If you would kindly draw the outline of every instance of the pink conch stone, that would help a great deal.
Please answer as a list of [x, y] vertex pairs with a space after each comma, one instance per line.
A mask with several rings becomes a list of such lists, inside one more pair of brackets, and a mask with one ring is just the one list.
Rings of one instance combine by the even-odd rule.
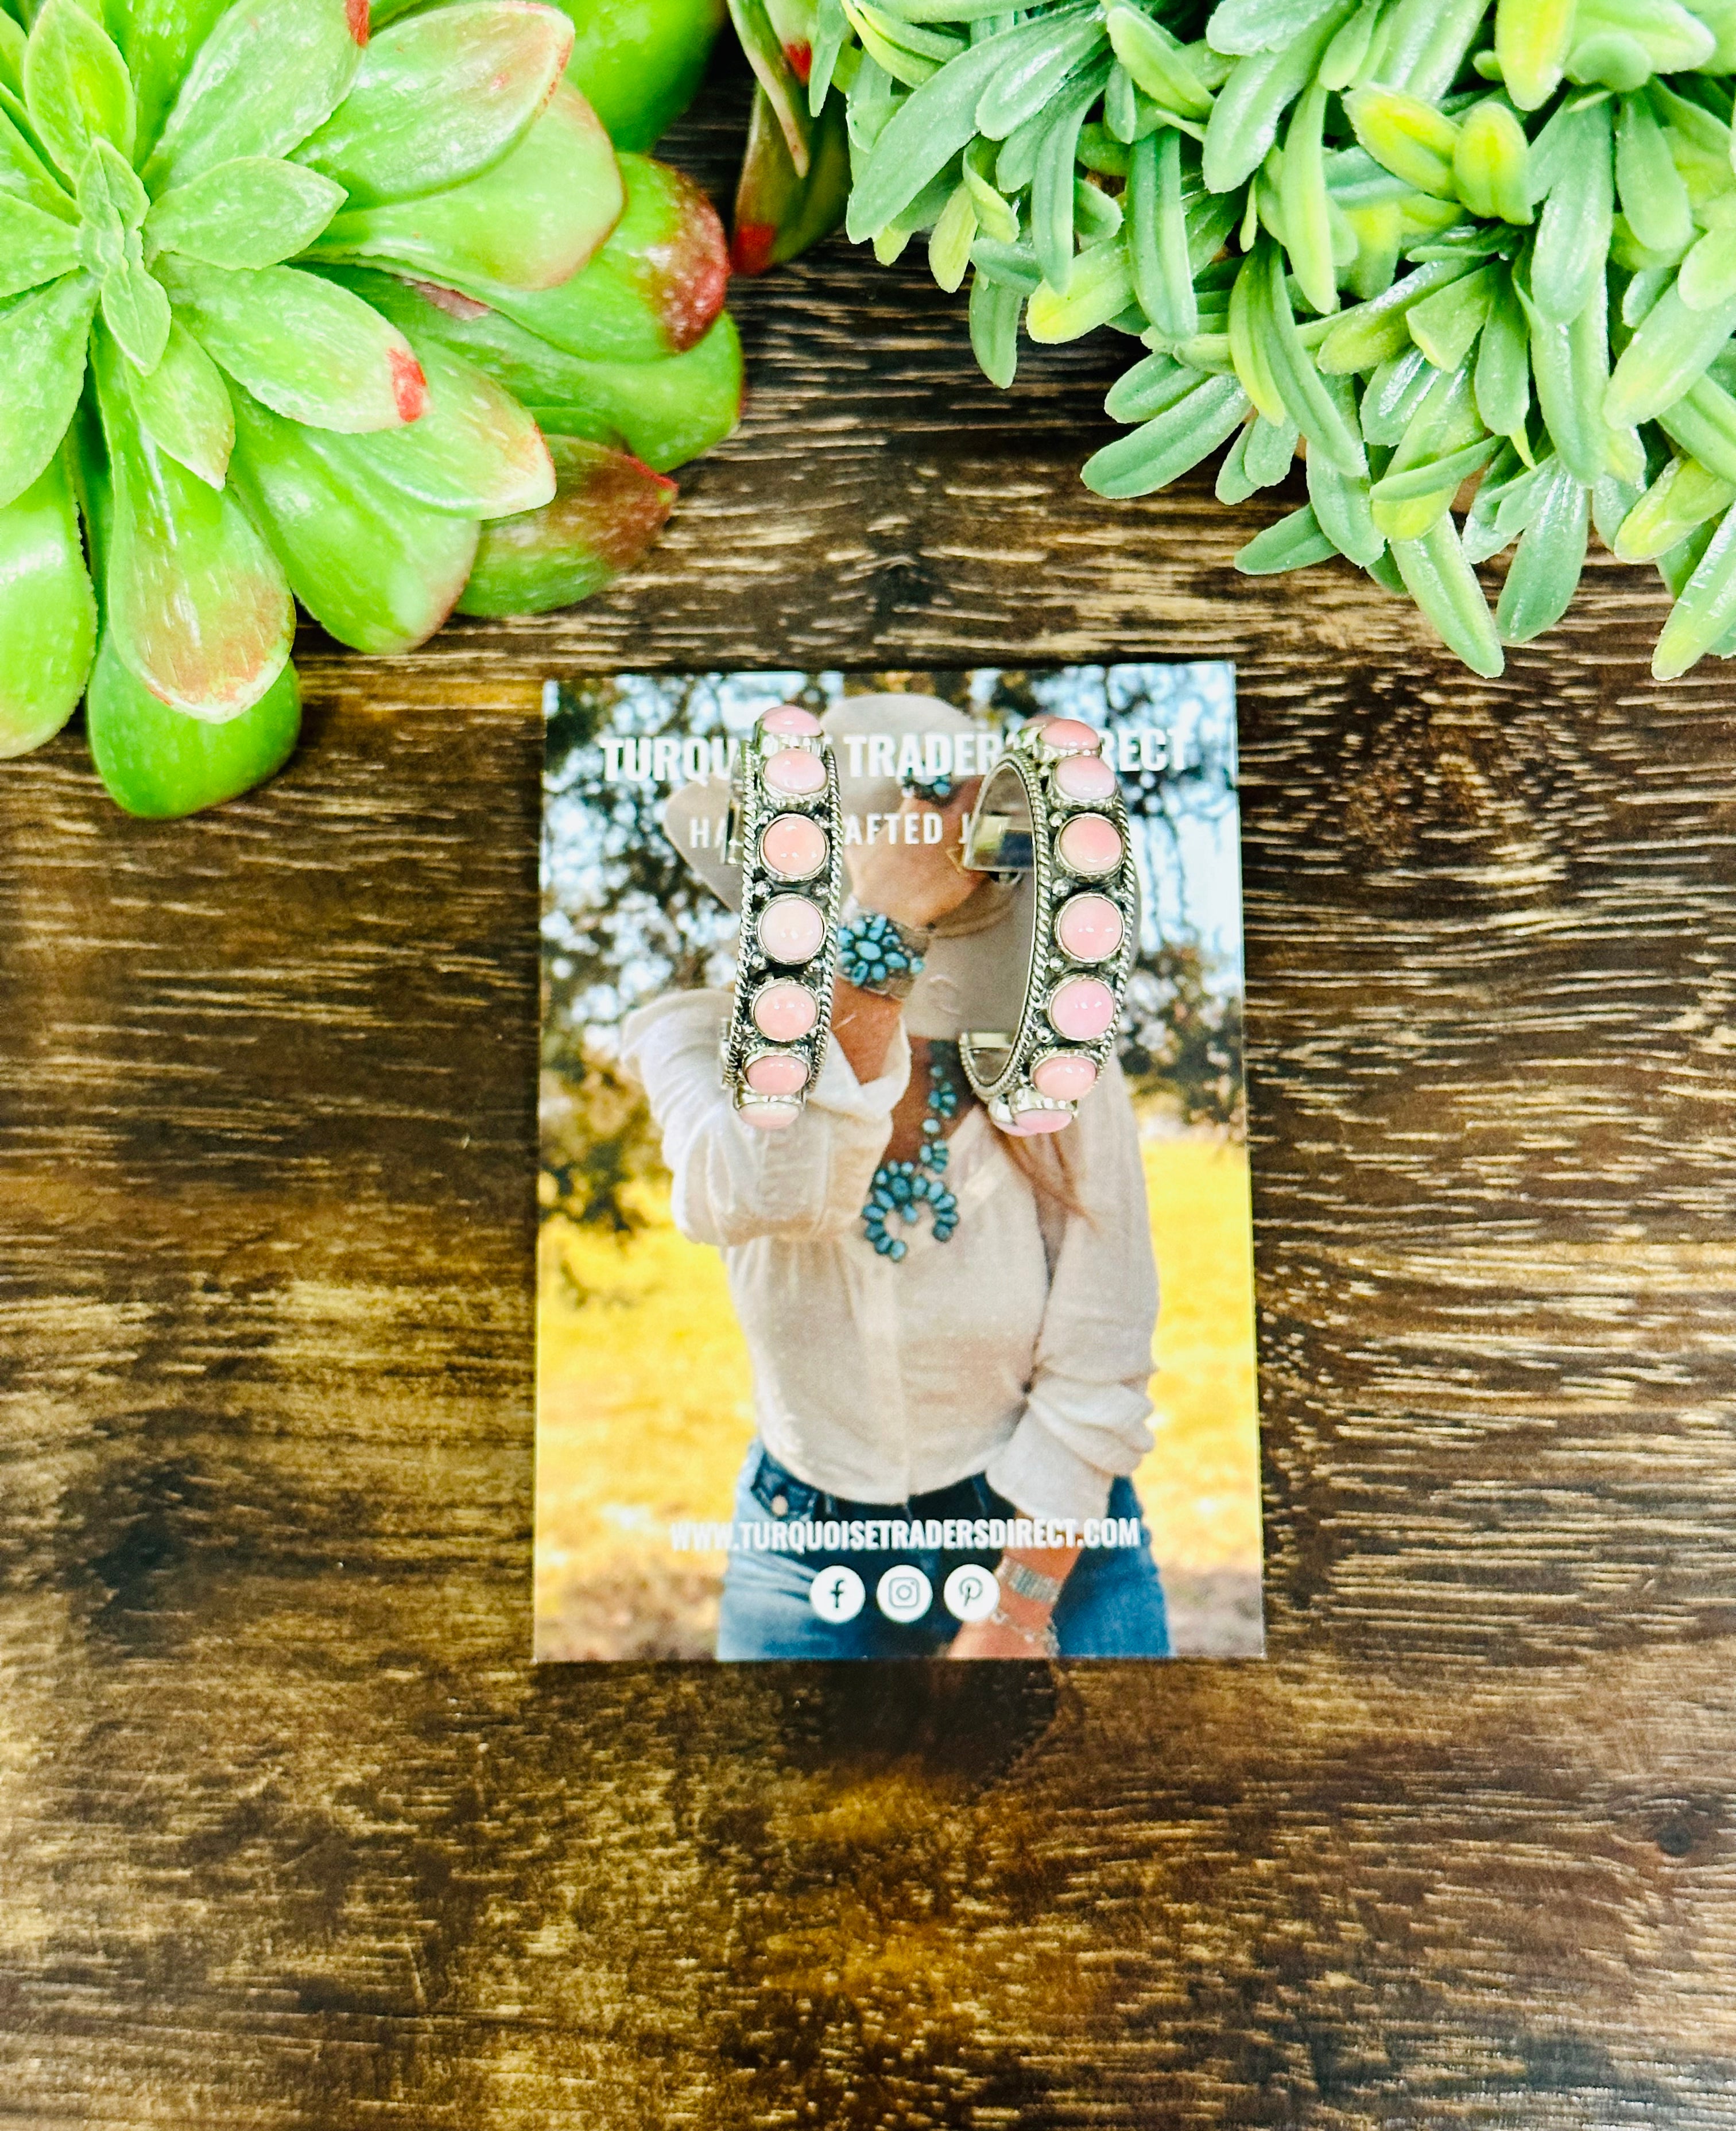
[[1050, 719], [1040, 729], [1040, 739], [1051, 749], [1064, 754], [1096, 754], [1101, 745], [1102, 735], [1081, 721], [1064, 718]]
[[1079, 961], [1100, 962], [1116, 954], [1124, 938], [1124, 924], [1119, 910], [1106, 896], [1081, 893], [1065, 903], [1057, 921], [1056, 931], [1059, 942], [1069, 955]]
[[746, 1069], [745, 1083], [755, 1094], [768, 1096], [788, 1096], [799, 1093], [806, 1085], [809, 1075], [804, 1061], [793, 1053], [768, 1054], [754, 1059]]
[[809, 1034], [818, 1019], [818, 1007], [814, 995], [804, 985], [791, 981], [781, 981], [767, 985], [756, 995], [752, 1006], [752, 1019], [761, 1032], [772, 1041], [797, 1042]]
[[806, 879], [815, 873], [827, 855], [827, 839], [820, 826], [810, 818], [798, 815], [784, 815], [773, 819], [763, 834], [760, 848], [763, 861], [769, 870], [787, 879]]
[[1120, 833], [1111, 821], [1099, 814], [1084, 814], [1068, 821], [1058, 840], [1058, 851], [1064, 864], [1076, 874], [1093, 877], [1109, 873], [1120, 864], [1124, 853]]
[[1056, 764], [1054, 773], [1055, 786], [1065, 799], [1074, 803], [1098, 803], [1110, 797], [1117, 788], [1113, 770], [1099, 755], [1078, 755], [1066, 757]]
[[1019, 1113], [1007, 1129], [1015, 1136], [1028, 1137], [1058, 1132], [1066, 1128], [1073, 1121], [1069, 1112], [1033, 1109]]
[[1107, 1032], [1115, 1020], [1115, 997], [1110, 987], [1098, 978], [1078, 977], [1062, 984], [1049, 1003], [1048, 1018], [1059, 1033], [1071, 1041], [1083, 1042], [1093, 1042]]
[[774, 792], [791, 796], [809, 796], [823, 789], [827, 780], [825, 763], [820, 756], [799, 749], [787, 749], [778, 751], [767, 760], [764, 773], [766, 782]]
[[1040, 1093], [1054, 1100], [1077, 1101], [1089, 1091], [1098, 1079], [1098, 1067], [1089, 1057], [1081, 1055], [1053, 1055], [1039, 1062], [1032, 1075], [1032, 1083]]
[[801, 1105], [796, 1102], [779, 1101], [754, 1104], [744, 1109], [738, 1113], [743, 1123], [757, 1130], [764, 1131], [782, 1130], [794, 1123], [801, 1113]]
[[800, 896], [785, 895], [774, 898], [762, 912], [757, 929], [759, 945], [768, 959], [780, 963], [794, 965], [807, 961], [817, 953], [825, 938], [825, 926], [823, 913], [815, 904]]
[[823, 730], [820, 721], [810, 712], [795, 705], [785, 704], [763, 712], [759, 721], [762, 730], [775, 735], [813, 737]]

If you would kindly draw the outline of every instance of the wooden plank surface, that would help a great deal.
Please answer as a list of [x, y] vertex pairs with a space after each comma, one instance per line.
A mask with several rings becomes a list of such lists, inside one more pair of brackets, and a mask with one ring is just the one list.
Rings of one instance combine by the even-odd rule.
[[[652, 565], [593, 604], [548, 621], [452, 629], [417, 661], [366, 662], [308, 645], [308, 744], [270, 791], [190, 826], [131, 824], [103, 802], [73, 735], [0, 778], [0, 2125], [162, 2131], [476, 2131], [1051, 2126], [1736, 2127], [1735, 1247], [1730, 1219], [1736, 1061], [1736, 730], [1722, 667], [1660, 691], [1645, 676], [1662, 602], [1643, 578], [1600, 559], [1563, 629], [1485, 686], [1452, 666], [1413, 617], [1343, 571], [1255, 586], [1227, 565], [1274, 506], [1223, 512], [1203, 482], [1147, 505], [1098, 505], [1075, 481], [1118, 349], [1094, 343], [1036, 360], [1004, 398], [973, 376], [959, 304], [837, 247], [738, 298], [754, 381], [742, 434], [699, 469]], [[600, 663], [947, 663], [1210, 654], [1240, 663], [1271, 1661], [1233, 1667], [532, 1670], [528, 1651], [537, 701], [543, 678]], [[741, 88], [726, 77], [680, 147], [718, 185]]]

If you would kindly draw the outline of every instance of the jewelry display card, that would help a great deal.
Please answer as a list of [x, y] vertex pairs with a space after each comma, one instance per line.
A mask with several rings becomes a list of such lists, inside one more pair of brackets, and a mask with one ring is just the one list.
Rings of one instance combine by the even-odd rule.
[[548, 685], [543, 843], [535, 1653], [541, 1660], [1249, 1656], [1263, 1650], [1253, 1272], [1242, 1052], [1243, 991], [1234, 671], [1227, 663], [1127, 664], [1045, 670], [587, 675]]

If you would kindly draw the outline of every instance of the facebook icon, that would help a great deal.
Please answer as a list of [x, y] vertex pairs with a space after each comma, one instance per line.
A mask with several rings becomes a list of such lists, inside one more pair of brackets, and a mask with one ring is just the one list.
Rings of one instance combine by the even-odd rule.
[[862, 1578], [850, 1568], [840, 1565], [824, 1568], [815, 1576], [810, 1587], [810, 1604], [819, 1620], [839, 1626], [856, 1618], [864, 1603], [865, 1590]]

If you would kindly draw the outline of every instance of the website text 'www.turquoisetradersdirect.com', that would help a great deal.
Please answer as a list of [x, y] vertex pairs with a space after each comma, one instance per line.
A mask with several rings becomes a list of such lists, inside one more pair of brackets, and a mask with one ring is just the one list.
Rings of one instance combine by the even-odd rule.
[[881, 1552], [911, 1549], [969, 1551], [1002, 1548], [1109, 1549], [1140, 1547], [1144, 1542], [1140, 1519], [1107, 1517], [1084, 1520], [987, 1519], [826, 1520], [794, 1519], [772, 1521], [677, 1522], [670, 1526], [670, 1545], [677, 1552]]

